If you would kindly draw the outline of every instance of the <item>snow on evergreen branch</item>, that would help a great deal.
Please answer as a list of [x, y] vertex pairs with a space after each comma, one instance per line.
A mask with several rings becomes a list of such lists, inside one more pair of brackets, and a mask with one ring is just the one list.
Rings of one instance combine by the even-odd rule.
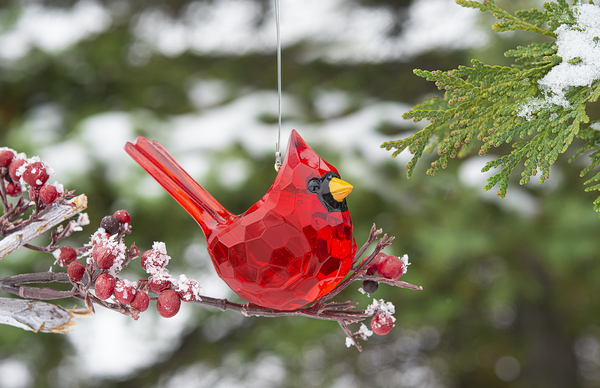
[[[582, 170], [582, 176], [600, 163], [600, 139], [587, 114], [586, 107], [600, 98], [600, 6], [576, 1], [571, 5], [562, 0], [544, 4], [544, 10], [518, 11], [514, 16], [499, 8], [492, 0], [476, 1], [457, 0], [458, 4], [491, 13], [500, 21], [493, 26], [496, 31], [521, 30], [539, 33], [556, 38], [553, 42], [537, 43], [507, 51], [505, 56], [514, 58], [516, 63], [511, 66], [492, 66], [473, 59], [471, 67], [462, 66], [450, 71], [433, 71], [415, 70], [415, 74], [432, 82], [444, 93], [443, 98], [433, 97], [415, 106], [402, 117], [416, 121], [428, 120], [429, 124], [422, 130], [405, 139], [383, 143], [382, 148], [393, 151], [393, 158], [407, 148], [413, 155], [407, 166], [409, 178], [423, 153], [437, 150], [438, 156], [426, 173], [433, 176], [441, 168], [446, 168], [450, 159], [465, 156], [478, 149], [478, 155], [484, 155], [491, 149], [506, 143], [512, 144], [512, 151], [488, 163], [482, 171], [498, 169], [484, 189], [489, 190], [498, 185], [498, 195], [504, 197], [507, 191], [510, 173], [522, 164], [520, 185], [529, 182], [530, 178], [540, 173], [540, 184], [549, 178], [550, 167], [571, 145], [575, 137], [585, 140], [577, 154], [592, 151], [590, 167]], [[586, 183], [600, 181], [599, 173]], [[596, 200], [595, 207], [600, 211], [600, 200]], [[600, 190], [598, 185], [587, 190]]]

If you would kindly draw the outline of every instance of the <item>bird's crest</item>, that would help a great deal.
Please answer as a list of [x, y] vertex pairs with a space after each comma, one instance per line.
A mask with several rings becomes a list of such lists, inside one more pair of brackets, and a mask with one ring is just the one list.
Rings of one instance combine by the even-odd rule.
[[300, 163], [318, 171], [319, 176], [321, 176], [328, 172], [333, 172], [338, 173], [337, 169], [319, 156], [301, 137], [296, 130], [292, 130], [285, 158], [284, 165], [288, 164], [289, 166], [293, 168]]

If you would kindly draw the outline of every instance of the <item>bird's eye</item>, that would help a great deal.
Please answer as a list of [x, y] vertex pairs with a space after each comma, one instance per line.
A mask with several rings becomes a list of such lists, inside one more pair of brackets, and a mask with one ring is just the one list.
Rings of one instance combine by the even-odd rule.
[[320, 187], [320, 183], [318, 178], [312, 178], [308, 183], [307, 187], [310, 192], [314, 193], [318, 192], [318, 191]]

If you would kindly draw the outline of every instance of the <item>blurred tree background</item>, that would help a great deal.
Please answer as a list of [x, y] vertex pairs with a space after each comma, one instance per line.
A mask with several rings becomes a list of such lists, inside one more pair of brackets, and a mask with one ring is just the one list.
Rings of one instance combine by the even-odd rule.
[[[380, 142], [401, 138], [421, 127], [400, 117], [412, 105], [438, 92], [435, 86], [413, 75], [412, 68], [448, 70], [476, 58], [491, 64], [508, 64], [503, 51], [538, 38], [526, 33], [496, 34], [491, 31], [492, 18], [472, 10], [464, 10], [450, 0], [282, 0], [283, 78], [283, 145], [293, 127], [356, 188], [348, 199], [358, 245], [363, 242], [373, 222], [397, 239], [386, 253], [409, 254], [412, 264], [403, 280], [425, 287], [421, 293], [381, 286], [375, 295], [396, 305], [396, 328], [386, 337], [371, 337], [361, 353], [344, 347], [344, 335], [335, 323], [298, 318], [277, 319], [253, 318], [186, 305], [177, 317], [167, 320], [148, 310], [138, 322], [105, 310], [81, 321], [69, 335], [35, 334], [7, 326], [0, 329], [0, 388], [57, 387], [600, 387], [600, 266], [598, 262], [600, 221], [592, 209], [593, 194], [583, 192], [580, 167], [560, 158], [546, 184], [512, 185], [503, 201], [482, 190], [486, 177], [479, 171], [488, 159], [474, 156], [457, 162], [433, 178], [425, 175], [426, 156], [410, 181], [404, 176], [406, 158], [390, 159]], [[146, 250], [156, 241], [166, 242], [173, 274], [184, 273], [199, 280], [207, 295], [237, 299], [216, 276], [205, 250], [205, 240], [195, 223], [121, 148], [140, 134], [160, 141], [230, 212], [242, 213], [262, 196], [276, 176], [273, 169], [277, 106], [274, 15], [272, 0], [40, 0], [0, 2], [0, 144], [45, 159], [56, 171], [55, 179], [88, 196], [91, 224], [72, 239], [72, 245], [85, 243], [104, 216], [124, 207], [131, 213], [134, 233], [125, 241]], [[55, 258], [21, 250], [2, 261], [1, 276], [47, 270]], [[498, 4], [509, 11], [540, 6], [540, 2], [499, 0]], [[358, 283], [336, 299], [358, 299], [365, 308], [370, 299], [357, 293]], [[134, 262], [123, 274], [133, 280], [142, 274]], [[60, 304], [71, 308], [71, 299]]]

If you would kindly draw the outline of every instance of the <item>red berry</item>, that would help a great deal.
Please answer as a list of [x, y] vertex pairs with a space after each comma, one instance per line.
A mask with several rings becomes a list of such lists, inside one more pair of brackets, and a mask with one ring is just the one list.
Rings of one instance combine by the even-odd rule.
[[163, 278], [152, 276], [151, 276], [148, 281], [148, 286], [151, 291], [156, 294], [159, 294], [164, 291], [171, 288], [172, 284], [169, 280]]
[[25, 159], [15, 159], [10, 163], [9, 168], [9, 174], [11, 178], [14, 182], [18, 182], [20, 180], [20, 176], [18, 175], [17, 174], [17, 170], [25, 163]]
[[140, 262], [143, 269], [146, 270], [147, 268], [147, 263], [149, 255], [153, 254], [154, 251], [152, 250], [146, 250], [142, 255], [140, 259]]
[[23, 174], [23, 180], [32, 187], [39, 188], [45, 184], [49, 177], [48, 173], [45, 166], [42, 162], [34, 162], [27, 165], [25, 170]]
[[39, 191], [39, 197], [41, 201], [45, 204], [50, 204], [52, 203], [58, 198], [59, 194], [55, 186], [51, 185], [44, 185]]
[[144, 252], [140, 260], [142, 268], [151, 274], [165, 267], [168, 263], [167, 255], [163, 254], [159, 250], [155, 249], [151, 249]]
[[127, 211], [125, 210], [118, 210], [112, 215], [115, 217], [119, 220], [120, 223], [125, 224], [131, 224], [131, 218]]
[[94, 246], [92, 252], [92, 257], [95, 261], [98, 267], [102, 269], [107, 269], [111, 268], [114, 263], [116, 256], [112, 251], [112, 250], [106, 247], [101, 243]]
[[75, 261], [77, 257], [77, 253], [75, 249], [69, 246], [66, 246], [62, 248], [61, 247], [59, 256], [57, 260], [58, 265], [62, 267], [66, 267], [70, 265], [73, 261]]
[[20, 196], [22, 193], [22, 188], [20, 184], [12, 182], [8, 182], [5, 187], [6, 194], [9, 196], [14, 197]]
[[147, 309], [149, 305], [149, 297], [147, 293], [145, 291], [141, 290], [137, 290], [135, 294], [134, 298], [130, 305], [134, 308], [142, 312], [146, 310], [148, 310]]
[[405, 265], [402, 260], [395, 256], [389, 255], [386, 259], [381, 261], [378, 265], [377, 268], [379, 275], [385, 278], [395, 280], [401, 277], [404, 273]]
[[81, 281], [85, 272], [85, 267], [81, 262], [77, 261], [72, 261], [68, 266], [68, 275], [70, 279], [74, 282], [78, 282]]
[[388, 257], [385, 253], [379, 252], [373, 259], [369, 264], [369, 265], [367, 269], [367, 275], [375, 275], [377, 271], [377, 267], [380, 262]]
[[116, 284], [114, 291], [115, 296], [121, 303], [126, 304], [130, 304], [134, 299], [136, 291], [135, 290], [135, 284], [131, 282], [119, 279], [117, 279]]
[[111, 275], [107, 273], [102, 273], [98, 278], [95, 283], [95, 294], [99, 299], [104, 300], [108, 299], [113, 294], [115, 286], [115, 278]]
[[158, 312], [162, 317], [169, 318], [175, 316], [178, 312], [180, 308], [181, 302], [178, 293], [170, 289], [162, 292], [159, 296], [157, 302], [157, 308]]
[[371, 321], [371, 328], [374, 333], [378, 335], [385, 335], [392, 331], [394, 324], [393, 320], [391, 316], [386, 314], [378, 314], [373, 317]]
[[0, 151], [0, 167], [8, 167], [13, 160], [15, 156], [15, 153], [11, 150], [5, 150], [7, 149]]

